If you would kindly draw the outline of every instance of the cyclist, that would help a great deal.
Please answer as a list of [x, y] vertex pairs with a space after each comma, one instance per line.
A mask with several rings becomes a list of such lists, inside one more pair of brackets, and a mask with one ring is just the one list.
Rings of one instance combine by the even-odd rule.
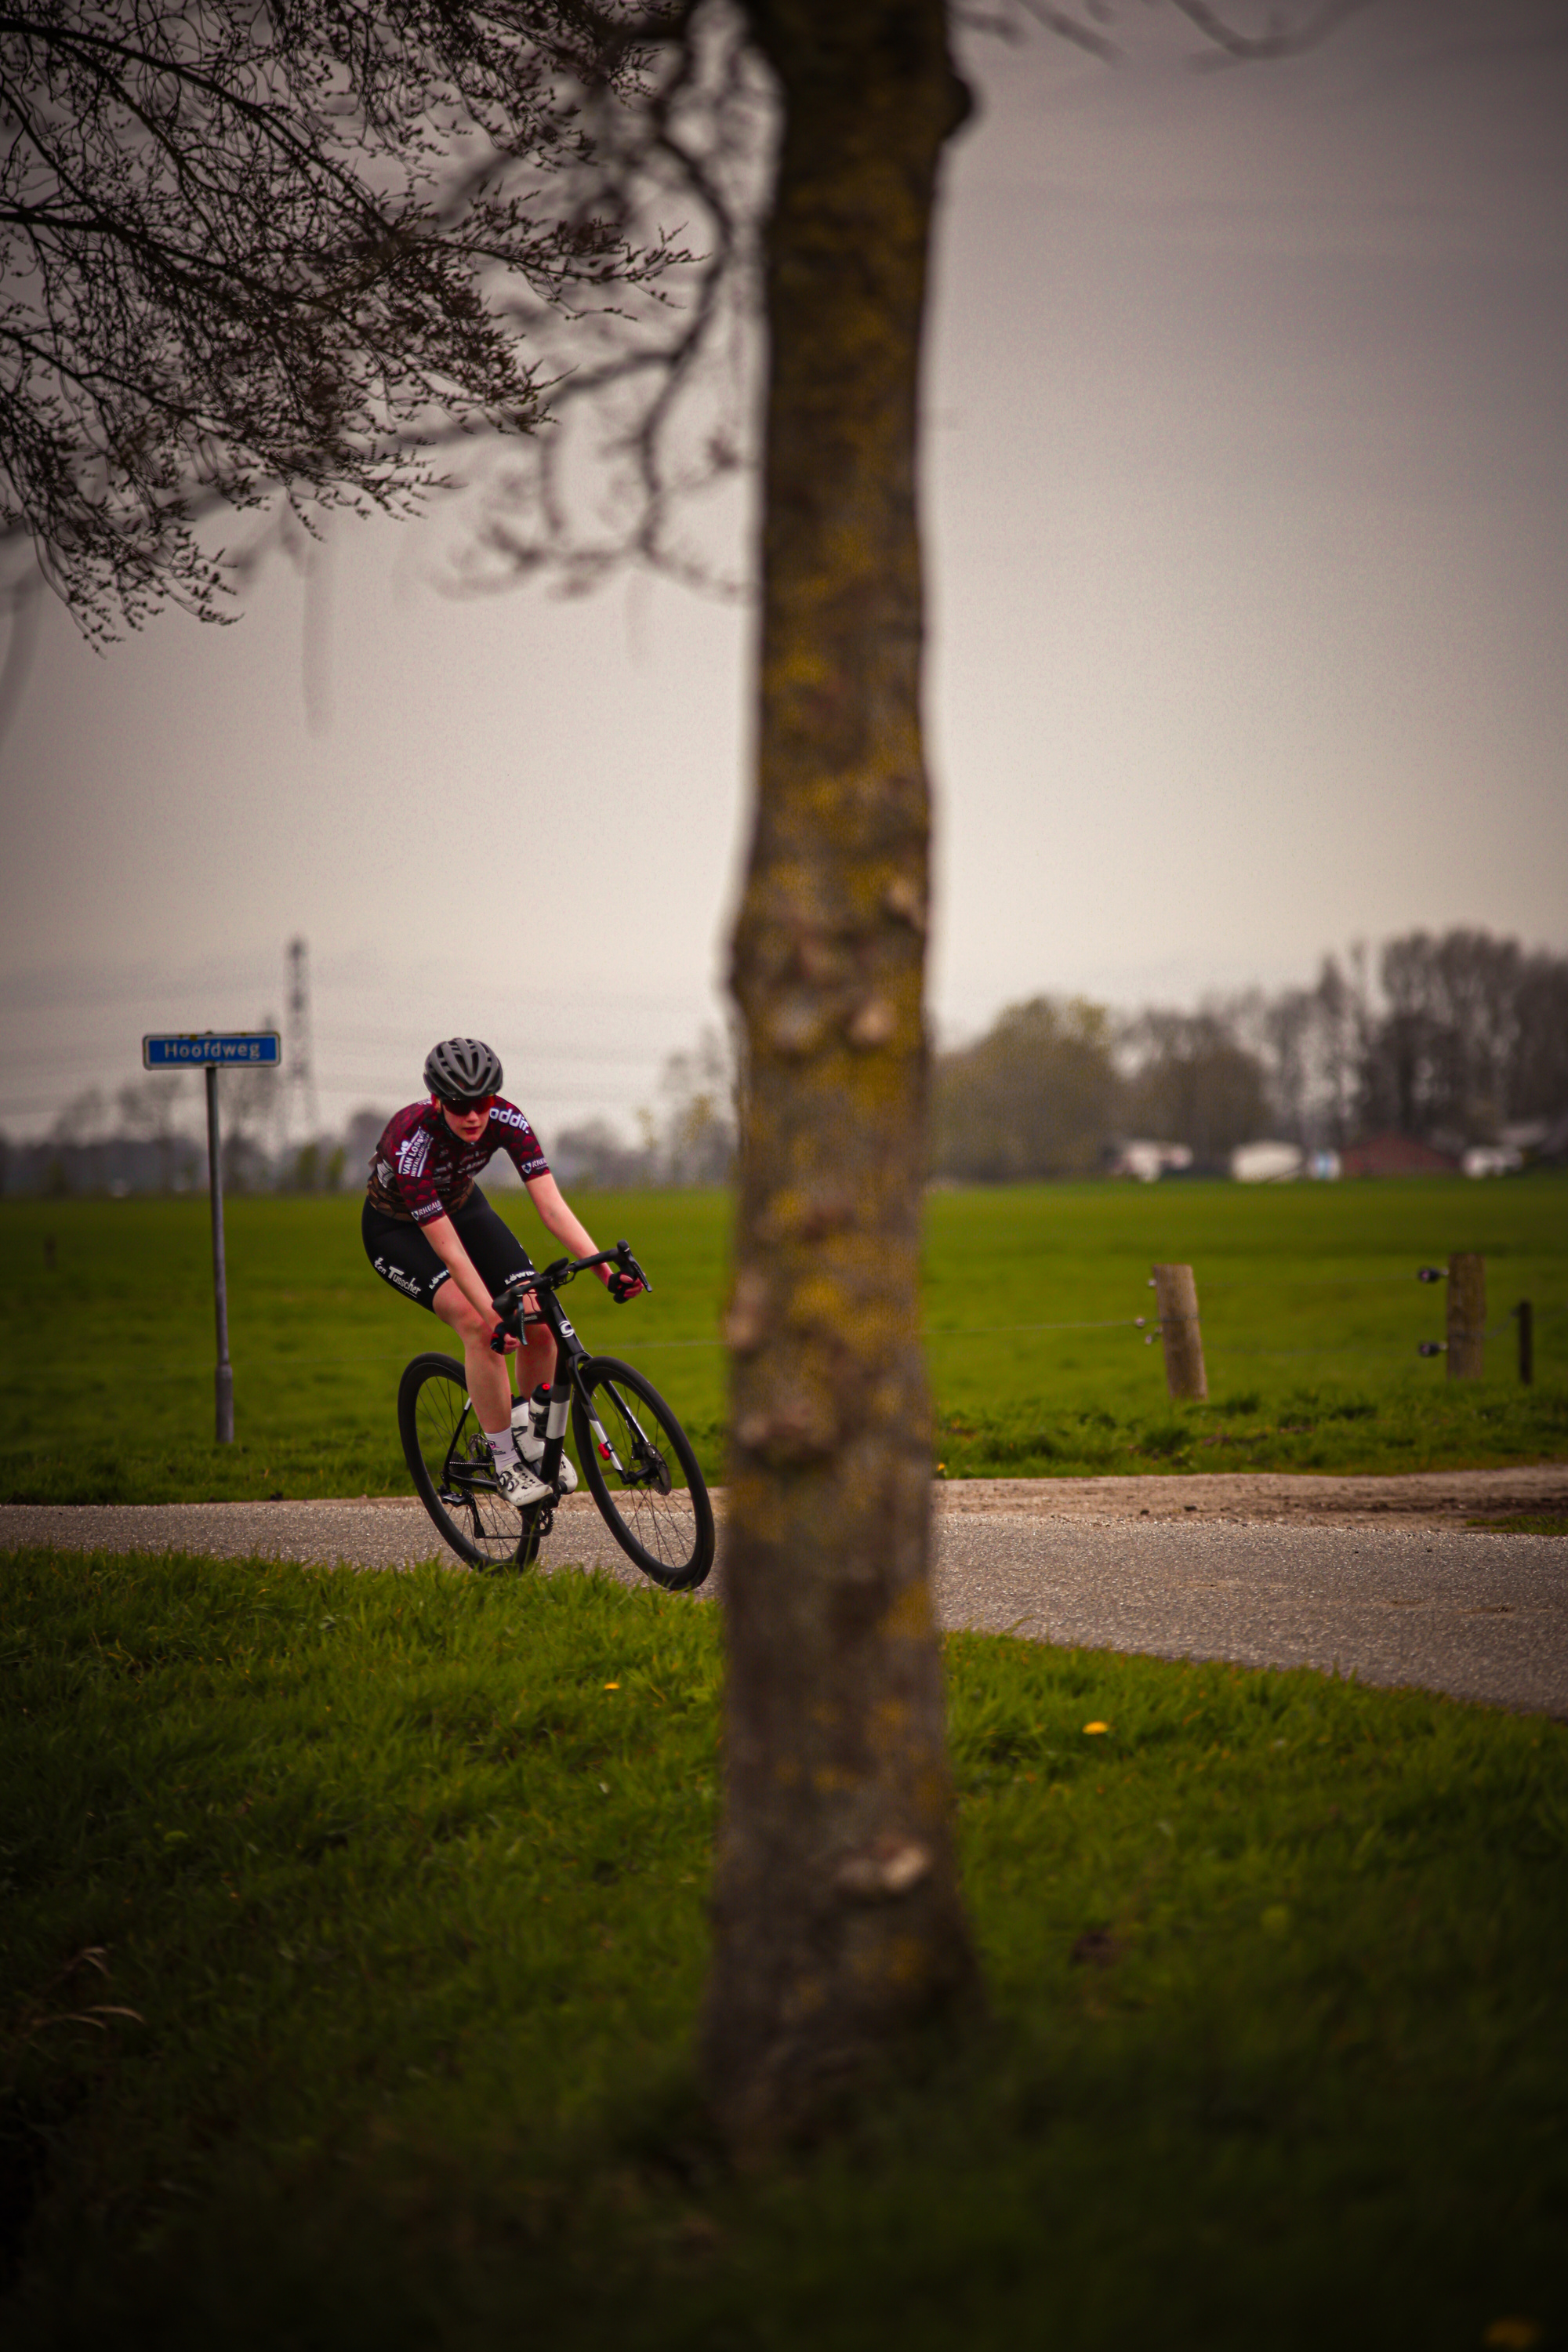
[[[520, 1512], [547, 1498], [552, 1490], [532, 1472], [544, 1449], [544, 1401], [555, 1370], [556, 1343], [544, 1327], [535, 1324], [498, 1355], [489, 1345], [499, 1322], [489, 1302], [504, 1286], [534, 1270], [528, 1255], [474, 1181], [499, 1150], [510, 1156], [548, 1231], [573, 1257], [594, 1255], [596, 1245], [563, 1197], [525, 1114], [500, 1096], [503, 1067], [491, 1047], [476, 1039], [459, 1037], [442, 1041], [427, 1055], [423, 1073], [429, 1097], [398, 1111], [385, 1126], [373, 1156], [361, 1223], [365, 1251], [374, 1270], [394, 1288], [437, 1314], [461, 1339], [469, 1395], [491, 1451], [499, 1490]], [[637, 1295], [642, 1284], [610, 1266], [595, 1269], [619, 1303]], [[506, 1355], [518, 1354], [521, 1394], [514, 1408]], [[563, 1461], [562, 1486], [575, 1486], [575, 1472]]]

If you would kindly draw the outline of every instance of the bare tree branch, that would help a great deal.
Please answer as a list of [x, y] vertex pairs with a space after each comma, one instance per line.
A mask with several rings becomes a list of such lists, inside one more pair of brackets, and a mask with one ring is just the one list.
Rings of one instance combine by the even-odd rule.
[[37, 10], [0, 17], [0, 533], [32, 541], [46, 576], [90, 636], [106, 637], [168, 596], [207, 619], [222, 618], [223, 570], [198, 546], [197, 527], [215, 503], [257, 507], [285, 490], [295, 505], [406, 511], [439, 482], [425, 455], [451, 433], [524, 434], [540, 428], [552, 365], [534, 348], [545, 329], [656, 298], [658, 278], [686, 258], [664, 236], [633, 240], [615, 174], [602, 173], [588, 121], [643, 107], [654, 49], [679, 15], [582, 8], [570, 0], [483, 0], [457, 10], [422, 0], [386, 20], [342, 0], [278, 14], [236, 0], [42, 0]]
[[1197, 57], [1189, 61], [1194, 70], [1212, 70], [1234, 64], [1275, 61], [1303, 53], [1320, 45], [1346, 19], [1372, 4], [1372, 0], [1324, 0], [1296, 26], [1283, 25], [1260, 37], [1241, 34], [1205, 0], [1171, 0], [1171, 4], [1200, 31], [1217, 54]]
[[[0, 12], [0, 544], [31, 541], [48, 581], [98, 638], [167, 598], [218, 620], [231, 566], [201, 548], [214, 509], [263, 508], [282, 496], [307, 531], [310, 507], [406, 512], [453, 483], [440, 453], [500, 436], [515, 454], [497, 467], [462, 583], [481, 590], [544, 568], [575, 592], [629, 560], [724, 595], [744, 591], [733, 557], [701, 541], [703, 500], [750, 465], [756, 442], [758, 236], [768, 201], [778, 101], [748, 13], [736, 0], [676, 0], [661, 10], [573, 0], [421, 0], [391, 21], [344, 0], [276, 17], [240, 0], [42, 0], [36, 13]], [[1368, 0], [1304, 0], [1297, 18], [1250, 34], [1209, 0], [1172, 0], [1208, 51], [1194, 67], [1275, 59], [1312, 47]], [[1112, 0], [953, 3], [952, 23], [1016, 41], [1030, 22], [1107, 64], [1123, 58]]]
[[1117, 45], [1069, 13], [1046, 5], [1046, 0], [1018, 0], [1018, 4], [1046, 29], [1082, 48], [1103, 62], [1121, 63], [1125, 54]]
[[[755, 267], [776, 105], [770, 81], [761, 77], [751, 16], [731, 0], [684, 0], [663, 18], [641, 18], [636, 30], [651, 58], [643, 106], [593, 123], [601, 187], [614, 190], [615, 213], [646, 241], [664, 221], [678, 219], [685, 262], [660, 280], [661, 311], [622, 321], [605, 317], [603, 346], [591, 352], [574, 328], [567, 370], [549, 386], [549, 412], [561, 429], [537, 437], [498, 479], [464, 577], [471, 589], [500, 587], [520, 574], [552, 570], [570, 592], [585, 589], [624, 562], [641, 562], [674, 579], [733, 596], [749, 590], [731, 562], [693, 549], [688, 527], [698, 496], [754, 463], [758, 331]], [[1232, 64], [1285, 57], [1313, 47], [1367, 0], [1301, 0], [1295, 20], [1252, 36], [1203, 0], [1173, 0], [1212, 53], [1188, 64]], [[1077, 10], [1045, 0], [1007, 0], [977, 9], [949, 0], [952, 23], [1016, 42], [1032, 22], [1105, 64], [1125, 61], [1113, 0], [1084, 0]], [[592, 442], [605, 507], [585, 512], [581, 444]], [[699, 414], [711, 428], [692, 436]]]

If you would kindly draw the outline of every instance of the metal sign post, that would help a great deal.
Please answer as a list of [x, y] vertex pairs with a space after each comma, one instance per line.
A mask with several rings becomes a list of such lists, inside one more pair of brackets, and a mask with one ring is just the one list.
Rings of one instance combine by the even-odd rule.
[[232, 1444], [234, 1433], [232, 1365], [229, 1359], [226, 1260], [222, 1188], [220, 1118], [217, 1083], [220, 1067], [276, 1067], [281, 1059], [279, 1033], [262, 1032], [142, 1036], [142, 1065], [151, 1070], [201, 1066], [205, 1076], [217, 1361], [215, 1375], [216, 1443]]
[[221, 1169], [221, 1143], [216, 1066], [208, 1062], [205, 1069], [216, 1348], [215, 1383], [216, 1443], [232, 1444], [234, 1434], [232, 1369], [228, 1347], [226, 1278]]

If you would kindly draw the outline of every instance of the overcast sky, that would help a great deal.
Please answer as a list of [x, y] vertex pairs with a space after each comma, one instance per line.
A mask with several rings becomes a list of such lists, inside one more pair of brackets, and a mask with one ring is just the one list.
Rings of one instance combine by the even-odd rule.
[[[951, 155], [940, 223], [926, 408], [930, 743], [939, 793], [939, 929], [931, 994], [942, 1033], [969, 1034], [1005, 1002], [1045, 990], [1180, 1003], [1210, 989], [1310, 979], [1325, 949], [1463, 922], [1568, 948], [1568, 10], [1555, 0], [1379, 0], [1320, 51], [1280, 66], [1194, 74], [1160, 11], [1127, 10], [1131, 61], [1108, 68], [1048, 37], [973, 47], [981, 117]], [[235, 627], [205, 629], [175, 611], [100, 658], [53, 608], [5, 746], [0, 1129], [39, 1133], [65, 1097], [136, 1075], [143, 1028], [247, 1024], [283, 1005], [285, 942], [309, 940], [321, 1118], [411, 1098], [426, 1044], [454, 1030], [489, 1035], [542, 1128], [653, 1099], [661, 1057], [712, 1017], [745, 806], [749, 615], [641, 579], [566, 604], [532, 586], [476, 604], [443, 589], [452, 516], [413, 525], [340, 525], [311, 589], [283, 562], [262, 572]]]

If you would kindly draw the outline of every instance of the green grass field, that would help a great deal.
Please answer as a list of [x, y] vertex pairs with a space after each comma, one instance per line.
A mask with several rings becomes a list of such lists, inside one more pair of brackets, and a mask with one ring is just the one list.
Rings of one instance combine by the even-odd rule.
[[[1568, 1180], [1483, 1184], [1455, 1181], [1254, 1189], [1215, 1184], [1052, 1186], [933, 1192], [928, 1204], [927, 1314], [938, 1420], [932, 1462], [950, 1476], [1212, 1468], [1386, 1469], [1560, 1458], [1568, 1454]], [[237, 1444], [211, 1444], [212, 1316], [206, 1209], [200, 1199], [4, 1202], [0, 1221], [8, 1253], [0, 1490], [13, 1499], [149, 1500], [407, 1491], [394, 1422], [397, 1375], [406, 1358], [447, 1336], [374, 1278], [361, 1252], [355, 1198], [236, 1199], [228, 1213]], [[722, 1472], [723, 1358], [715, 1339], [725, 1277], [728, 1202], [721, 1194], [584, 1195], [582, 1206], [602, 1242], [627, 1235], [655, 1277], [655, 1295], [618, 1310], [589, 1282], [573, 1291], [574, 1315], [590, 1343], [632, 1357], [671, 1399], [714, 1477]], [[1152, 1307], [1147, 1270], [1154, 1259], [1188, 1260], [1196, 1269], [1213, 1402], [1176, 1411], [1166, 1402], [1160, 1350], [1133, 1327]], [[1442, 1363], [1417, 1360], [1416, 1341], [1442, 1336], [1442, 1286], [1418, 1286], [1414, 1269], [1459, 1247], [1487, 1255], [1493, 1330], [1484, 1381], [1449, 1385]], [[1536, 1306], [1537, 1385], [1518, 1385], [1509, 1309], [1522, 1296]], [[520, 1194], [496, 1196], [537, 1254], [543, 1236]]]
[[13, 2276], [0, 2326], [14, 2352], [225, 2347], [243, 2352], [476, 2352], [500, 2344], [631, 2352], [1249, 2352], [1559, 2346], [1568, 2326], [1567, 1727], [1304, 1673], [1255, 1674], [959, 1636], [946, 1643], [963, 1871], [994, 2003], [987, 2028], [868, 2100], [834, 2144], [750, 2180], [728, 2175], [706, 2133], [689, 2074], [716, 1781], [717, 1621], [711, 1609], [583, 1577], [351, 1576], [266, 1562], [24, 1552], [6, 1563], [0, 1723], [0, 2199]]

